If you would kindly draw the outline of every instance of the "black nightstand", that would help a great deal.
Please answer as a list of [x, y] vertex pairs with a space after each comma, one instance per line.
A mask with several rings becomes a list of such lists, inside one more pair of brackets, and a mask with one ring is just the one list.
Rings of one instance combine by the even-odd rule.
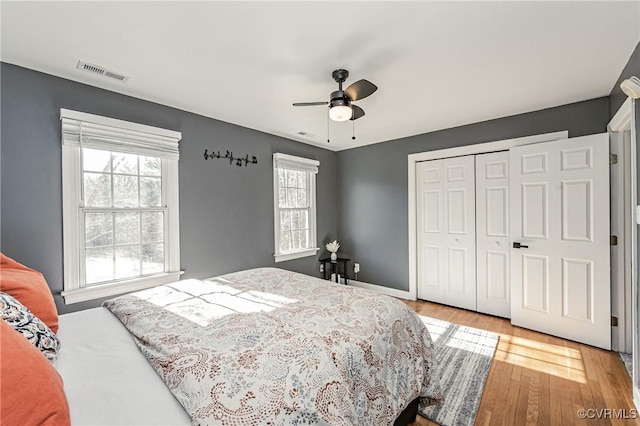
[[322, 279], [330, 280], [332, 274], [335, 274], [336, 280], [335, 282], [338, 282], [338, 275], [344, 278], [346, 286], [348, 283], [348, 270], [347, 266], [350, 259], [338, 257], [336, 261], [332, 261], [330, 257], [319, 259], [319, 261], [322, 265]]

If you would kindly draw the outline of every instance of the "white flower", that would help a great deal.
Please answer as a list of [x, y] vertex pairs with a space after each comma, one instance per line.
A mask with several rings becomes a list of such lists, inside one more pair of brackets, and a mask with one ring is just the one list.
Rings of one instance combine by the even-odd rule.
[[331, 242], [326, 244], [326, 248], [329, 252], [333, 253], [337, 253], [338, 249], [340, 248], [340, 244], [336, 241], [338, 240], [335, 240]]

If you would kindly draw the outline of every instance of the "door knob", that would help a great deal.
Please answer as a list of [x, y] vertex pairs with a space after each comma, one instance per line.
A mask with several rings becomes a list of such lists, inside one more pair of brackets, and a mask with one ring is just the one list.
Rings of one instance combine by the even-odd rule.
[[522, 245], [522, 244], [518, 242], [514, 242], [513, 244], [513, 248], [519, 249], [522, 248], [527, 248], [530, 246], [526, 245]]

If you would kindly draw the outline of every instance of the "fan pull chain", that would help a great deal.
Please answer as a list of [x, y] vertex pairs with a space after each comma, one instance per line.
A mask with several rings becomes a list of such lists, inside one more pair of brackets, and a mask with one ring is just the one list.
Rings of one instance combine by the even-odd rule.
[[355, 120], [352, 120], [352, 140], [355, 140], [356, 139], [355, 134]]

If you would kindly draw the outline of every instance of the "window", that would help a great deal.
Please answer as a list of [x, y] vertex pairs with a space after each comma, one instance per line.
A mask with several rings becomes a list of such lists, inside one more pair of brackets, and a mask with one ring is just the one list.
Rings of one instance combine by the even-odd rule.
[[318, 171], [319, 161], [278, 153], [273, 155], [274, 169], [274, 209], [275, 249], [274, 256], [276, 262], [288, 260], [314, 255], [318, 250], [316, 242], [316, 175]]
[[177, 280], [180, 274], [179, 267], [178, 142], [181, 138], [180, 133], [148, 126], [62, 109], [63, 228], [64, 240], [64, 297], [66, 303], [73, 303], [141, 289]]

